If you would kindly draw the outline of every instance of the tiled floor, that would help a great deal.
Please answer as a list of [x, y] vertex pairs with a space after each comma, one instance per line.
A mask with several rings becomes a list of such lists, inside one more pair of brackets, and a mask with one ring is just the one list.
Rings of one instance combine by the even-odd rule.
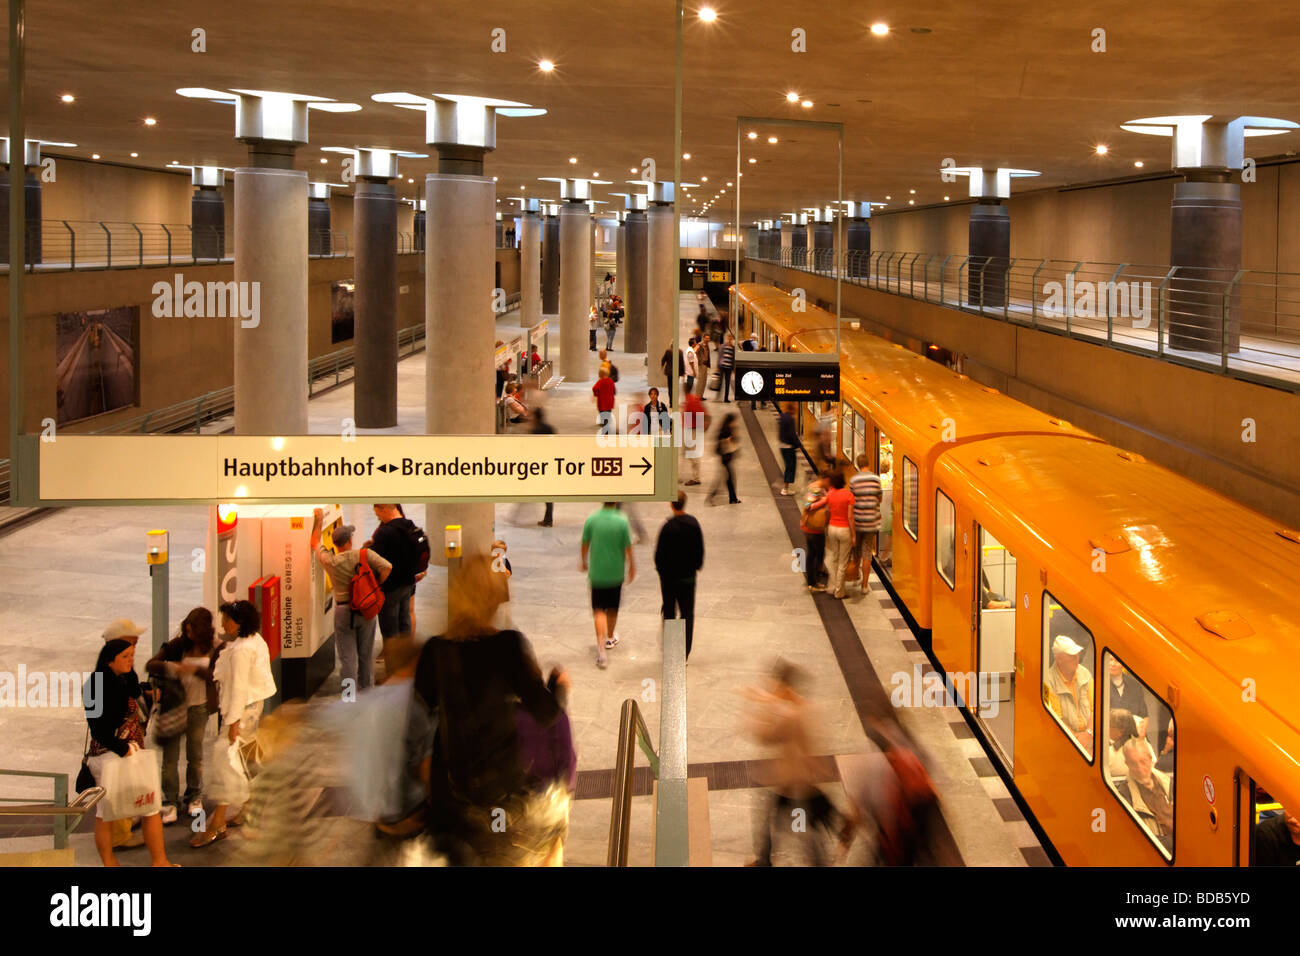
[[[774, 496], [747, 428], [742, 428], [737, 505], [706, 506], [704, 498], [721, 469], [709, 458], [688, 506], [705, 531], [706, 561], [698, 583], [696, 636], [688, 673], [689, 757], [692, 775], [708, 777], [713, 864], [734, 866], [752, 858], [756, 820], [766, 805], [766, 793], [753, 785], [754, 762], [768, 755], [748, 734], [743, 687], [758, 683], [774, 657], [793, 658], [807, 671], [816, 727], [815, 752], [828, 756], [827, 791], [841, 807], [845, 801], [830, 756], [869, 750], [861, 714], [842, 669], [855, 641], [879, 679], [925, 659], [880, 585], [843, 603], [848, 615], [833, 647], [821, 610], [793, 568], [783, 499]], [[538, 528], [542, 505], [499, 505], [496, 531], [507, 542], [514, 571], [510, 617], [530, 639], [541, 667], [564, 666], [573, 678], [570, 715], [579, 756], [580, 781], [565, 858], [570, 865], [603, 865], [609, 840], [611, 771], [615, 762], [621, 702], [636, 698], [653, 737], [659, 736], [659, 596], [652, 561], [654, 536], [669, 508], [661, 503], [632, 506], [647, 535], [636, 547], [638, 578], [625, 588], [618, 628], [621, 640], [606, 671], [596, 669], [587, 588], [577, 562], [581, 524], [592, 505], [559, 503], [552, 528]], [[205, 508], [118, 508], [59, 511], [0, 538], [0, 671], [90, 670], [106, 622], [122, 615], [146, 623], [150, 614], [150, 586], [140, 547], [145, 529], [167, 526], [174, 556], [202, 545], [208, 520]], [[963, 724], [955, 709], [905, 710], [903, 720], [925, 748], [957, 853], [971, 865], [1022, 865], [1045, 860], [1026, 822], [1006, 810], [1007, 793], [998, 777], [980, 777], [971, 758], [987, 760], [975, 739], [953, 734]], [[299, 786], [315, 809], [298, 844], [313, 847], [307, 863], [358, 863], [379, 860], [367, 824], [347, 818], [346, 775], [331, 714], [347, 714], [334, 676], [309, 704], [310, 725], [293, 751]], [[80, 707], [38, 710], [0, 708], [0, 767], [75, 773], [86, 732]], [[544, 395], [550, 419], [561, 432], [588, 432], [593, 415], [589, 381], [567, 381]], [[257, 848], [238, 836], [198, 852], [182, 845], [189, 833], [178, 825], [167, 830], [173, 858], [188, 865], [257, 860]], [[425, 352], [399, 364], [399, 433], [422, 432]], [[434, 634], [441, 625], [445, 577], [434, 567], [416, 595], [419, 631]], [[352, 387], [346, 384], [311, 401], [312, 431], [332, 430], [352, 411]], [[174, 622], [201, 600], [201, 575], [177, 561], [172, 570], [170, 608]], [[651, 797], [633, 797], [631, 863], [650, 863]], [[644, 358], [615, 351], [621, 396], [644, 396]], [[99, 864], [88, 831], [72, 837], [79, 865]], [[0, 852], [49, 846], [49, 836], [0, 840]], [[773, 455], [775, 422], [769, 410], [752, 419]], [[3, 795], [39, 798], [49, 789], [5, 782]], [[375, 523], [367, 507], [347, 506], [348, 518], [367, 532]], [[683, 337], [696, 312], [694, 296], [682, 297]], [[499, 320], [499, 339], [511, 337], [513, 314]], [[870, 847], [860, 844], [846, 862], [867, 861]], [[142, 850], [123, 851], [124, 863], [144, 862]], [[551, 357], [555, 358], [559, 324], [552, 318]], [[423, 524], [421, 505], [407, 511]], [[647, 780], [635, 792], [648, 794]]]

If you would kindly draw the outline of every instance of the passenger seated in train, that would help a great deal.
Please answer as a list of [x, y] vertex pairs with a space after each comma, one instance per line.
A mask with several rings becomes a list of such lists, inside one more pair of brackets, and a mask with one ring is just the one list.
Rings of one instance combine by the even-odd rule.
[[1161, 841], [1165, 848], [1172, 851], [1174, 793], [1172, 775], [1154, 769], [1150, 746], [1144, 739], [1130, 738], [1122, 748], [1128, 774], [1127, 780], [1119, 789], [1120, 796], [1125, 798], [1146, 828]]
[[1053, 661], [1044, 678], [1043, 695], [1044, 703], [1075, 736], [1079, 743], [1090, 756], [1092, 751], [1093, 695], [1093, 680], [1087, 668], [1080, 663], [1080, 656], [1084, 649], [1067, 635], [1056, 635], [1052, 644]]
[[981, 569], [981, 609], [1004, 609], [1012, 607], [1012, 601], [1001, 594], [992, 590], [986, 573]]
[[1300, 821], [1283, 807], [1279, 812], [1260, 821], [1255, 832], [1253, 866], [1300, 866]]
[[1141, 684], [1133, 678], [1116, 657], [1108, 654], [1109, 706], [1113, 709], [1123, 709], [1134, 717], [1138, 736], [1146, 736], [1148, 709], [1145, 693]]
[[1136, 738], [1144, 742], [1153, 762], [1156, 760], [1154, 750], [1139, 729], [1137, 720], [1131, 712], [1123, 708], [1112, 708], [1109, 713], [1108, 722], [1108, 732], [1109, 740], [1107, 765], [1110, 777], [1117, 782], [1127, 775], [1128, 771], [1123, 752], [1123, 746], [1131, 739]]

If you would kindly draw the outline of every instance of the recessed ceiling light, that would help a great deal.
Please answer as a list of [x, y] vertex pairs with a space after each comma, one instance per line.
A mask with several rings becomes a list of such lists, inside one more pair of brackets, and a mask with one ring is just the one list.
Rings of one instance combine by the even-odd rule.
[[699, 19], [704, 22], [714, 22], [717, 18], [716, 9], [706, 6], [700, 9], [698, 15]]
[[909, 205], [914, 205], [915, 201], [913, 200], [909, 200]]
[[600, 174], [598, 171], [594, 171], [592, 175], [593, 178], [599, 178]]
[[769, 136], [767, 140], [768, 144], [775, 144], [778, 142], [778, 138], [775, 136]]
[[757, 138], [758, 135], [756, 131], [750, 131], [747, 135], [748, 138], [752, 140]]
[[914, 189], [910, 189], [908, 193], [914, 195], [916, 192], [916, 190]]
[[702, 182], [707, 182], [708, 180], [708, 176], [704, 176], [700, 178]]
[[813, 101], [804, 99], [801, 103], [802, 108], [811, 108], [813, 105]]
[[75, 101], [75, 95], [68, 93], [64, 93], [66, 94], [62, 94], [60, 98], [63, 103], [71, 103]]
[[734, 184], [730, 181], [729, 181], [725, 184], [729, 187], [730, 187]]
[[131, 158], [138, 158], [139, 155], [138, 152], [131, 152], [130, 155]]
[[1144, 162], [1140, 160], [1136, 161], [1135, 160], [1134, 166], [1138, 168], [1142, 168], [1144, 166]]
[[638, 171], [636, 167], [631, 167], [630, 170], [631, 173], [635, 173]]
[[797, 102], [801, 99], [798, 93], [791, 91], [786, 93], [786, 98], [788, 102]]
[[321, 158], [320, 161], [322, 164], [326, 164], [328, 162], [327, 158]]
[[577, 162], [577, 157], [569, 157], [569, 160], [568, 160], [570, 164], [576, 164]]
[[882, 22], [878, 22], [871, 25], [870, 29], [872, 34], [878, 36], [883, 36], [888, 34], [890, 29], [888, 25]]
[[147, 126], [151, 127], [156, 125], [157, 121], [154, 117], [146, 117], [143, 122]]
[[892, 199], [892, 196], [888, 195], [885, 197], [887, 201]]
[[692, 155], [688, 152], [682, 154], [682, 158], [685, 160], [690, 160]]
[[751, 157], [751, 158], [747, 159], [750, 164], [754, 164], [757, 162], [756, 158]]
[[538, 61], [538, 69], [543, 72], [550, 72], [554, 70], [555, 66], [552, 60], [546, 59]]
[[1097, 155], [1106, 155], [1108, 152], [1108, 146], [1104, 144], [1099, 144], [1095, 147], [1095, 151]]
[[943, 197], [945, 202], [950, 200], [950, 197], [946, 195]]
[[92, 155], [92, 159], [96, 160], [100, 159], [100, 154], [96, 153], [95, 153], [93, 154]]
[[497, 182], [498, 181], [498, 177], [494, 176], [493, 178], [493, 182]]
[[413, 183], [414, 181], [414, 179], [408, 177], [408, 183]]

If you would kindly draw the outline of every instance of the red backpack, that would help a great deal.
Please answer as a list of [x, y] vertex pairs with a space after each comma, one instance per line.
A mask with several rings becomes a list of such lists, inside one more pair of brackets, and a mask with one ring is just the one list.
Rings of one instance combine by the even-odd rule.
[[352, 611], [360, 614], [367, 620], [372, 620], [378, 615], [384, 604], [385, 596], [366, 558], [367, 549], [362, 548], [359, 553], [359, 560], [351, 581], [350, 594]]

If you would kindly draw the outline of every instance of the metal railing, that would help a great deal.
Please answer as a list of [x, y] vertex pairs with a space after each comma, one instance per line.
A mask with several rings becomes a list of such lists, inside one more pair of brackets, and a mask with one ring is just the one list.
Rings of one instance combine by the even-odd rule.
[[[163, 434], [187, 432], [201, 433], [203, 425], [232, 414], [234, 409], [234, 388], [230, 386], [219, 389], [93, 430], [87, 434]], [[310, 361], [308, 367], [308, 390], [309, 398], [323, 389], [336, 386], [352, 378], [343, 374], [354, 368], [355, 348], [348, 347], [318, 357]], [[423, 350], [425, 341], [425, 326], [417, 325], [400, 329], [397, 334], [399, 359]], [[8, 502], [10, 481], [10, 459], [0, 459], [0, 503]]]
[[1178, 266], [888, 251], [860, 252], [785, 248], [778, 255], [752, 258], [790, 269], [838, 278], [848, 283], [1030, 327], [1245, 380], [1300, 391], [1300, 274]]
[[[52, 780], [54, 789], [53, 800], [49, 803], [28, 803], [26, 798], [0, 797], [0, 817], [35, 818], [49, 818], [53, 825], [54, 850], [67, 849], [69, 836], [79, 824], [83, 816], [94, 809], [106, 793], [102, 788], [92, 787], [77, 796], [72, 803], [68, 803], [68, 774], [0, 769], [0, 776], [43, 778]], [[8, 807], [2, 804], [15, 804]]]
[[[226, 263], [234, 262], [234, 249], [224, 227], [116, 221], [43, 220], [38, 224], [28, 222], [28, 254], [25, 265], [27, 272], [81, 271]], [[356, 253], [349, 233], [337, 230], [308, 230], [308, 258], [351, 258]], [[423, 234], [399, 231], [397, 238], [398, 255], [423, 251]], [[0, 264], [0, 274], [8, 270], [7, 261]]]
[[685, 622], [679, 618], [663, 621], [663, 673], [661, 701], [660, 750], [656, 753], [637, 701], [631, 697], [623, 702], [621, 713], [618, 752], [615, 766], [607, 866], [628, 866], [635, 751], [639, 746], [649, 762], [651, 775], [658, 782], [655, 835], [655, 866], [686, 866], [689, 862], [687, 798], [685, 640]]

